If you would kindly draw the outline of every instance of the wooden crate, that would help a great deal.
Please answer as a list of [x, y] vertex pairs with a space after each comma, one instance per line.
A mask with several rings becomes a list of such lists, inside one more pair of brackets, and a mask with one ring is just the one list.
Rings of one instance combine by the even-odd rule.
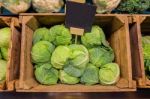
[[88, 86], [79, 84], [75, 85], [70, 85], [60, 84], [48, 86], [41, 85], [35, 80], [33, 72], [34, 72], [32, 63], [31, 62], [31, 56], [32, 40], [33, 34], [36, 28], [43, 27], [43, 26], [50, 27], [51, 25], [60, 24], [64, 23], [65, 18], [65, 14], [41, 14], [43, 15], [37, 14], [39, 15], [28, 15], [20, 16], [20, 21], [22, 24], [22, 32], [21, 51], [21, 55], [20, 74], [20, 78], [16, 84], [16, 88], [18, 92], [110, 92], [131, 91], [136, 91], [136, 87], [135, 83], [132, 79], [132, 78], [131, 57], [129, 31], [128, 20], [127, 16], [115, 15], [99, 15], [101, 14], [96, 15], [94, 24], [100, 25], [104, 30], [106, 34], [107, 38], [107, 39], [110, 43], [111, 47], [114, 49], [115, 55], [115, 61], [119, 64], [121, 71], [121, 75], [120, 79], [117, 83], [117, 84], [109, 86], [103, 86], [99, 84], [92, 86]]
[[9, 59], [8, 60], [7, 65], [6, 78], [6, 82], [0, 85], [0, 91], [13, 91], [15, 88], [15, 80], [19, 78], [19, 73], [20, 57], [20, 36], [21, 36], [20, 32], [15, 28], [19, 27], [19, 22], [17, 18], [7, 17], [0, 17], [0, 28], [6, 27], [10, 27], [11, 29], [11, 36], [9, 45], [8, 54]]
[[150, 79], [149, 81], [145, 74], [144, 64], [144, 60], [142, 44], [142, 36], [143, 34], [150, 35], [150, 15], [136, 15], [134, 16], [133, 17], [133, 22], [130, 29], [130, 35], [131, 43], [132, 59], [133, 73], [133, 77], [136, 81], [137, 79], [137, 84], [139, 88], [150, 88]]

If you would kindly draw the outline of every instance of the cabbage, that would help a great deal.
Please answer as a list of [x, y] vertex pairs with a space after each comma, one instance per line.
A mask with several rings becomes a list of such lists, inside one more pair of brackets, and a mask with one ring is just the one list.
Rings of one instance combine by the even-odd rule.
[[98, 83], [99, 81], [99, 68], [98, 68], [92, 64], [88, 64], [88, 65], [85, 70], [82, 76], [81, 77], [81, 83], [85, 83], [87, 85], [93, 85]]
[[108, 63], [111, 63], [114, 59], [114, 53], [112, 49], [110, 48], [112, 47], [96, 47], [98, 48], [93, 48], [89, 49], [90, 58], [90, 62], [94, 65], [98, 67], [100, 67]]
[[54, 51], [52, 54], [51, 60], [51, 64], [54, 65], [52, 66], [58, 69], [62, 69], [67, 62], [67, 60], [68, 60], [71, 53], [71, 50], [66, 46], [58, 46]]
[[9, 43], [11, 35], [11, 29], [8, 27], [0, 29], [0, 35], [1, 33], [0, 38], [0, 47], [8, 47], [9, 45]]
[[89, 54], [87, 49], [82, 45], [77, 44], [73, 44], [69, 46], [70, 49], [72, 53], [71, 54], [67, 63], [69, 63], [65, 65], [64, 71], [68, 74], [74, 77], [80, 77], [83, 73], [86, 66], [89, 61]]
[[84, 69], [89, 61], [89, 56], [88, 51], [83, 45], [79, 45], [73, 44], [69, 46], [58, 46], [53, 53], [51, 58], [51, 62], [53, 66], [54, 67], [58, 69], [60, 69], [64, 68], [64, 71], [70, 75], [76, 77], [82, 76], [80, 75], [83, 73]]
[[68, 84], [75, 84], [79, 83], [80, 79], [76, 77], [73, 77], [69, 75], [62, 70], [60, 70], [59, 74], [59, 78], [61, 82], [61, 83]]
[[42, 84], [46, 85], [57, 84], [58, 78], [58, 71], [55, 69], [51, 67], [53, 66], [49, 63], [44, 63], [46, 64], [38, 65], [36, 66], [35, 73], [36, 80]]
[[109, 63], [107, 64], [102, 66], [99, 71], [99, 75], [100, 83], [103, 85], [111, 85], [116, 83], [119, 79], [120, 74], [120, 70], [118, 64], [114, 63]]
[[48, 33], [49, 35], [49, 29], [45, 28], [40, 28], [38, 29], [34, 32], [33, 39], [33, 44], [34, 44], [40, 41], [49, 41], [48, 38], [49, 40], [48, 36], [49, 37]]
[[59, 45], [67, 45], [71, 43], [71, 39], [72, 37], [70, 32], [69, 29], [68, 29], [63, 25], [56, 25], [50, 28], [49, 41], [52, 41], [52, 43], [58, 46]]
[[32, 0], [33, 7], [37, 12], [44, 13], [55, 12], [59, 12], [63, 6], [64, 4], [63, 0]]
[[108, 46], [108, 44], [105, 38], [104, 32], [103, 32], [102, 28], [101, 28], [98, 26], [92, 26], [92, 28], [91, 32], [87, 33], [84, 34], [81, 38], [82, 44], [89, 48], [97, 46], [102, 45]]
[[39, 63], [50, 62], [52, 52], [53, 52], [55, 47], [53, 47], [55, 46], [47, 41], [39, 41], [39, 42], [35, 44], [32, 48], [31, 55], [33, 63]]
[[0, 84], [4, 82], [6, 78], [6, 67], [7, 69], [6, 65], [7, 67], [7, 62], [3, 60], [0, 60]]
[[2, 58], [6, 60], [8, 60], [8, 48], [6, 48], [2, 47], [1, 50]]
[[144, 61], [146, 73], [147, 77], [150, 78], [149, 75], [150, 77], [150, 36], [145, 36], [143, 37], [142, 38], [142, 43], [143, 49]]
[[21, 13], [27, 11], [29, 8], [31, 4], [31, 0], [2, 0], [3, 6], [11, 12], [15, 14]]

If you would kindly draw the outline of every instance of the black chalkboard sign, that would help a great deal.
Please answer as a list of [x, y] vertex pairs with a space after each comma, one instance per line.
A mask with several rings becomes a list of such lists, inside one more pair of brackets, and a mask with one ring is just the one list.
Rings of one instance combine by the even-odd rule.
[[96, 11], [96, 6], [91, 5], [84, 3], [80, 3], [69, 1], [67, 1], [66, 4], [66, 16], [65, 23], [66, 27], [70, 28], [71, 27], [82, 29], [84, 29], [85, 32], [87, 32], [91, 31], [92, 26], [94, 19], [94, 18]]

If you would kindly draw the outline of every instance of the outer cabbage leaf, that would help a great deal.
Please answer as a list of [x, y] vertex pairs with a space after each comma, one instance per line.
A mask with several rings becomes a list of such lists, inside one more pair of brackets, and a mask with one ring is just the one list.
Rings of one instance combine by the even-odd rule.
[[52, 52], [53, 52], [55, 47], [53, 47], [55, 46], [47, 41], [41, 41], [37, 43], [32, 47], [31, 55], [33, 63], [39, 63], [50, 62]]
[[119, 64], [113, 63], [109, 63], [107, 64], [102, 66], [99, 71], [99, 79], [101, 84], [104, 85], [110, 85], [114, 84], [119, 80], [120, 74], [120, 69], [118, 65]]
[[59, 78], [61, 82], [61, 83], [68, 84], [75, 84], [79, 83], [80, 79], [76, 77], [73, 77], [69, 75], [62, 70], [60, 70], [59, 74]]
[[8, 48], [4, 47], [2, 47], [1, 50], [1, 54], [3, 59], [8, 60]]
[[108, 63], [111, 63], [114, 59], [114, 53], [112, 49], [110, 48], [112, 47], [99, 47], [95, 48], [89, 49], [90, 58], [90, 62], [94, 65], [98, 67], [100, 67]]
[[87, 85], [93, 85], [98, 83], [99, 81], [99, 68], [98, 68], [92, 64], [88, 64], [88, 65], [85, 70], [82, 76], [81, 77], [81, 83], [85, 83]]
[[42, 84], [47, 85], [57, 84], [59, 72], [55, 69], [51, 67], [53, 66], [49, 63], [46, 63], [42, 65], [37, 65], [35, 71], [35, 76], [37, 81]]

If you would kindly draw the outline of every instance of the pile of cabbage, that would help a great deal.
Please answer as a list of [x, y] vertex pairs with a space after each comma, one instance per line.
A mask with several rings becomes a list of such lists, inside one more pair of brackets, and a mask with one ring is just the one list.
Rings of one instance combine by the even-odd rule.
[[143, 36], [142, 39], [143, 52], [144, 56], [144, 62], [146, 74], [149, 79], [150, 79], [150, 36]]
[[7, 27], [0, 29], [0, 84], [3, 84], [5, 82], [6, 78], [6, 67], [8, 59], [8, 53], [9, 43], [11, 35], [11, 29]]
[[110, 85], [114, 84], [119, 80], [120, 74], [120, 69], [118, 65], [119, 64], [114, 63], [114, 53], [112, 48], [110, 47], [108, 42], [106, 41], [104, 33], [102, 29], [98, 26], [92, 26], [92, 28], [91, 32], [86, 33], [85, 32], [83, 36], [79, 37], [77, 43], [73, 43], [75, 42], [75, 36], [71, 34], [68, 28], [67, 28], [63, 25], [54, 25], [56, 26], [52, 26], [50, 29], [43, 27], [44, 28], [39, 28], [34, 32], [33, 39], [33, 45], [31, 51], [31, 58], [35, 69], [34, 72], [36, 80], [41, 84], [46, 85], [51, 85], [59, 83], [66, 84], [70, 84], [70, 85], [79, 83], [87, 85], [93, 85], [97, 84], [106, 85]]

